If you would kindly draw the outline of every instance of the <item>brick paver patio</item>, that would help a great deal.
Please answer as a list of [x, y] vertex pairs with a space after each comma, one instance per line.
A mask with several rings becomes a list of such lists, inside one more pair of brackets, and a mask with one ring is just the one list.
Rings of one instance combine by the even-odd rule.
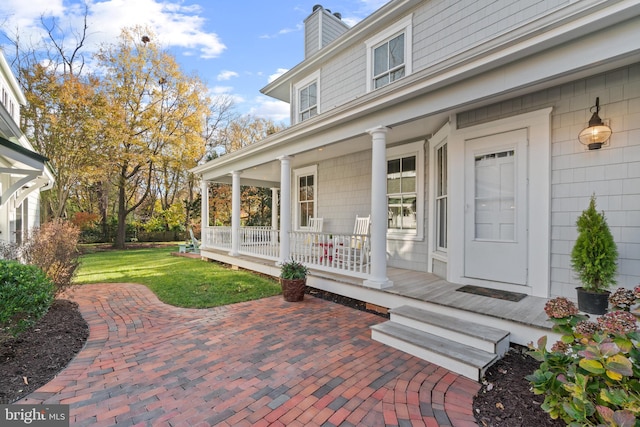
[[71, 425], [236, 426], [252, 425], [297, 426], [476, 426], [472, 412], [472, 398], [481, 385], [444, 369], [371, 340], [368, 326], [385, 321], [381, 317], [308, 296], [300, 303], [288, 303], [277, 297], [203, 310], [177, 308], [163, 304], [144, 286], [132, 284], [97, 284], [77, 287], [72, 294], [90, 328], [90, 337], [84, 349], [56, 378], [18, 403], [55, 403], [70, 404]]

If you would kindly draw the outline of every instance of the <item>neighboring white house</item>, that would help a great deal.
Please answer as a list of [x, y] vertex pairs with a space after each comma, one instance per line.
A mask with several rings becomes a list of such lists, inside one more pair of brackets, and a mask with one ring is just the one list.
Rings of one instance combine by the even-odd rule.
[[54, 181], [53, 176], [46, 163], [47, 158], [35, 152], [29, 141], [19, 127], [20, 119], [20, 106], [26, 104], [26, 100], [8, 64], [0, 50], [0, 242], [7, 243], [21, 243], [24, 236], [33, 228], [40, 224], [40, 200], [39, 193], [50, 188]]
[[[210, 227], [207, 203], [203, 203], [201, 256], [273, 275], [278, 274], [277, 264], [293, 257], [311, 266], [310, 285], [393, 309], [406, 304], [470, 321], [462, 330], [480, 324], [510, 331], [512, 341], [524, 344], [538, 338], [548, 326], [542, 307], [547, 298], [561, 295], [574, 299], [578, 282], [571, 268], [570, 254], [577, 235], [575, 221], [595, 193], [598, 209], [604, 210], [619, 251], [618, 284], [630, 288], [640, 283], [640, 0], [502, 0], [459, 2], [443, 0], [393, 0], [350, 29], [336, 15], [317, 5], [305, 22], [305, 59], [261, 90], [264, 94], [291, 104], [291, 127], [246, 148], [220, 157], [192, 170], [203, 178], [202, 195], [208, 200], [208, 182], [232, 183], [232, 227]], [[271, 228], [240, 227], [240, 185], [270, 187], [279, 205]], [[577, 139], [595, 111], [599, 99], [599, 116], [614, 132], [599, 150], [590, 150]], [[463, 297], [456, 291], [464, 285], [529, 295], [520, 303]], [[370, 235], [352, 236], [355, 216], [371, 216]], [[439, 345], [416, 343], [405, 350], [419, 356]], [[323, 232], [309, 232], [311, 217], [322, 218]], [[400, 348], [405, 338], [391, 339]]]

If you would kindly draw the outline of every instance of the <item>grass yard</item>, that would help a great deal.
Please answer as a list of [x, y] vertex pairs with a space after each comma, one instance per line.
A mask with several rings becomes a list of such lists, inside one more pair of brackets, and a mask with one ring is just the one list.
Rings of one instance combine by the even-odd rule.
[[145, 285], [156, 294], [161, 301], [175, 306], [191, 308], [206, 308], [262, 298], [279, 294], [281, 291], [278, 282], [248, 272], [228, 269], [218, 264], [190, 258], [171, 256], [170, 253], [178, 249], [173, 245], [169, 247], [120, 250], [110, 250], [86, 254], [81, 257], [81, 264], [74, 281], [75, 284], [103, 283], [137, 283]]

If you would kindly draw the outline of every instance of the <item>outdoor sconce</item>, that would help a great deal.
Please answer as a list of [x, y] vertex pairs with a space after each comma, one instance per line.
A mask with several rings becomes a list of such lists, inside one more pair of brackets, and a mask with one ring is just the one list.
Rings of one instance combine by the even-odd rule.
[[595, 106], [591, 107], [590, 111], [595, 110], [589, 122], [588, 127], [582, 130], [579, 135], [579, 140], [582, 144], [587, 146], [589, 150], [593, 150], [600, 149], [603, 144], [608, 141], [612, 133], [612, 131], [610, 127], [603, 123], [598, 114], [600, 109], [599, 102], [599, 98], [597, 96]]

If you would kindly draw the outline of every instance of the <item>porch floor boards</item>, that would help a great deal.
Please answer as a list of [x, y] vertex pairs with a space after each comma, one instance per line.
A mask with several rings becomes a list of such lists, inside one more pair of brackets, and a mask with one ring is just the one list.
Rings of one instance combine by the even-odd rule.
[[[364, 286], [361, 279], [336, 273], [310, 269], [310, 275], [365, 288], [369, 290], [373, 290], [425, 302], [459, 309], [527, 325], [550, 330], [552, 325], [547, 319], [544, 309], [547, 298], [527, 296], [520, 301], [516, 302], [455, 291], [464, 285], [448, 282], [433, 274], [429, 273], [390, 267], [387, 270], [388, 278], [393, 282], [393, 286], [385, 289], [373, 289]], [[240, 254], [238, 258], [250, 263], [274, 266], [273, 261], [258, 258]], [[216, 259], [215, 253], [226, 256], [227, 252], [208, 249], [204, 252], [211, 254], [211, 258]]]

